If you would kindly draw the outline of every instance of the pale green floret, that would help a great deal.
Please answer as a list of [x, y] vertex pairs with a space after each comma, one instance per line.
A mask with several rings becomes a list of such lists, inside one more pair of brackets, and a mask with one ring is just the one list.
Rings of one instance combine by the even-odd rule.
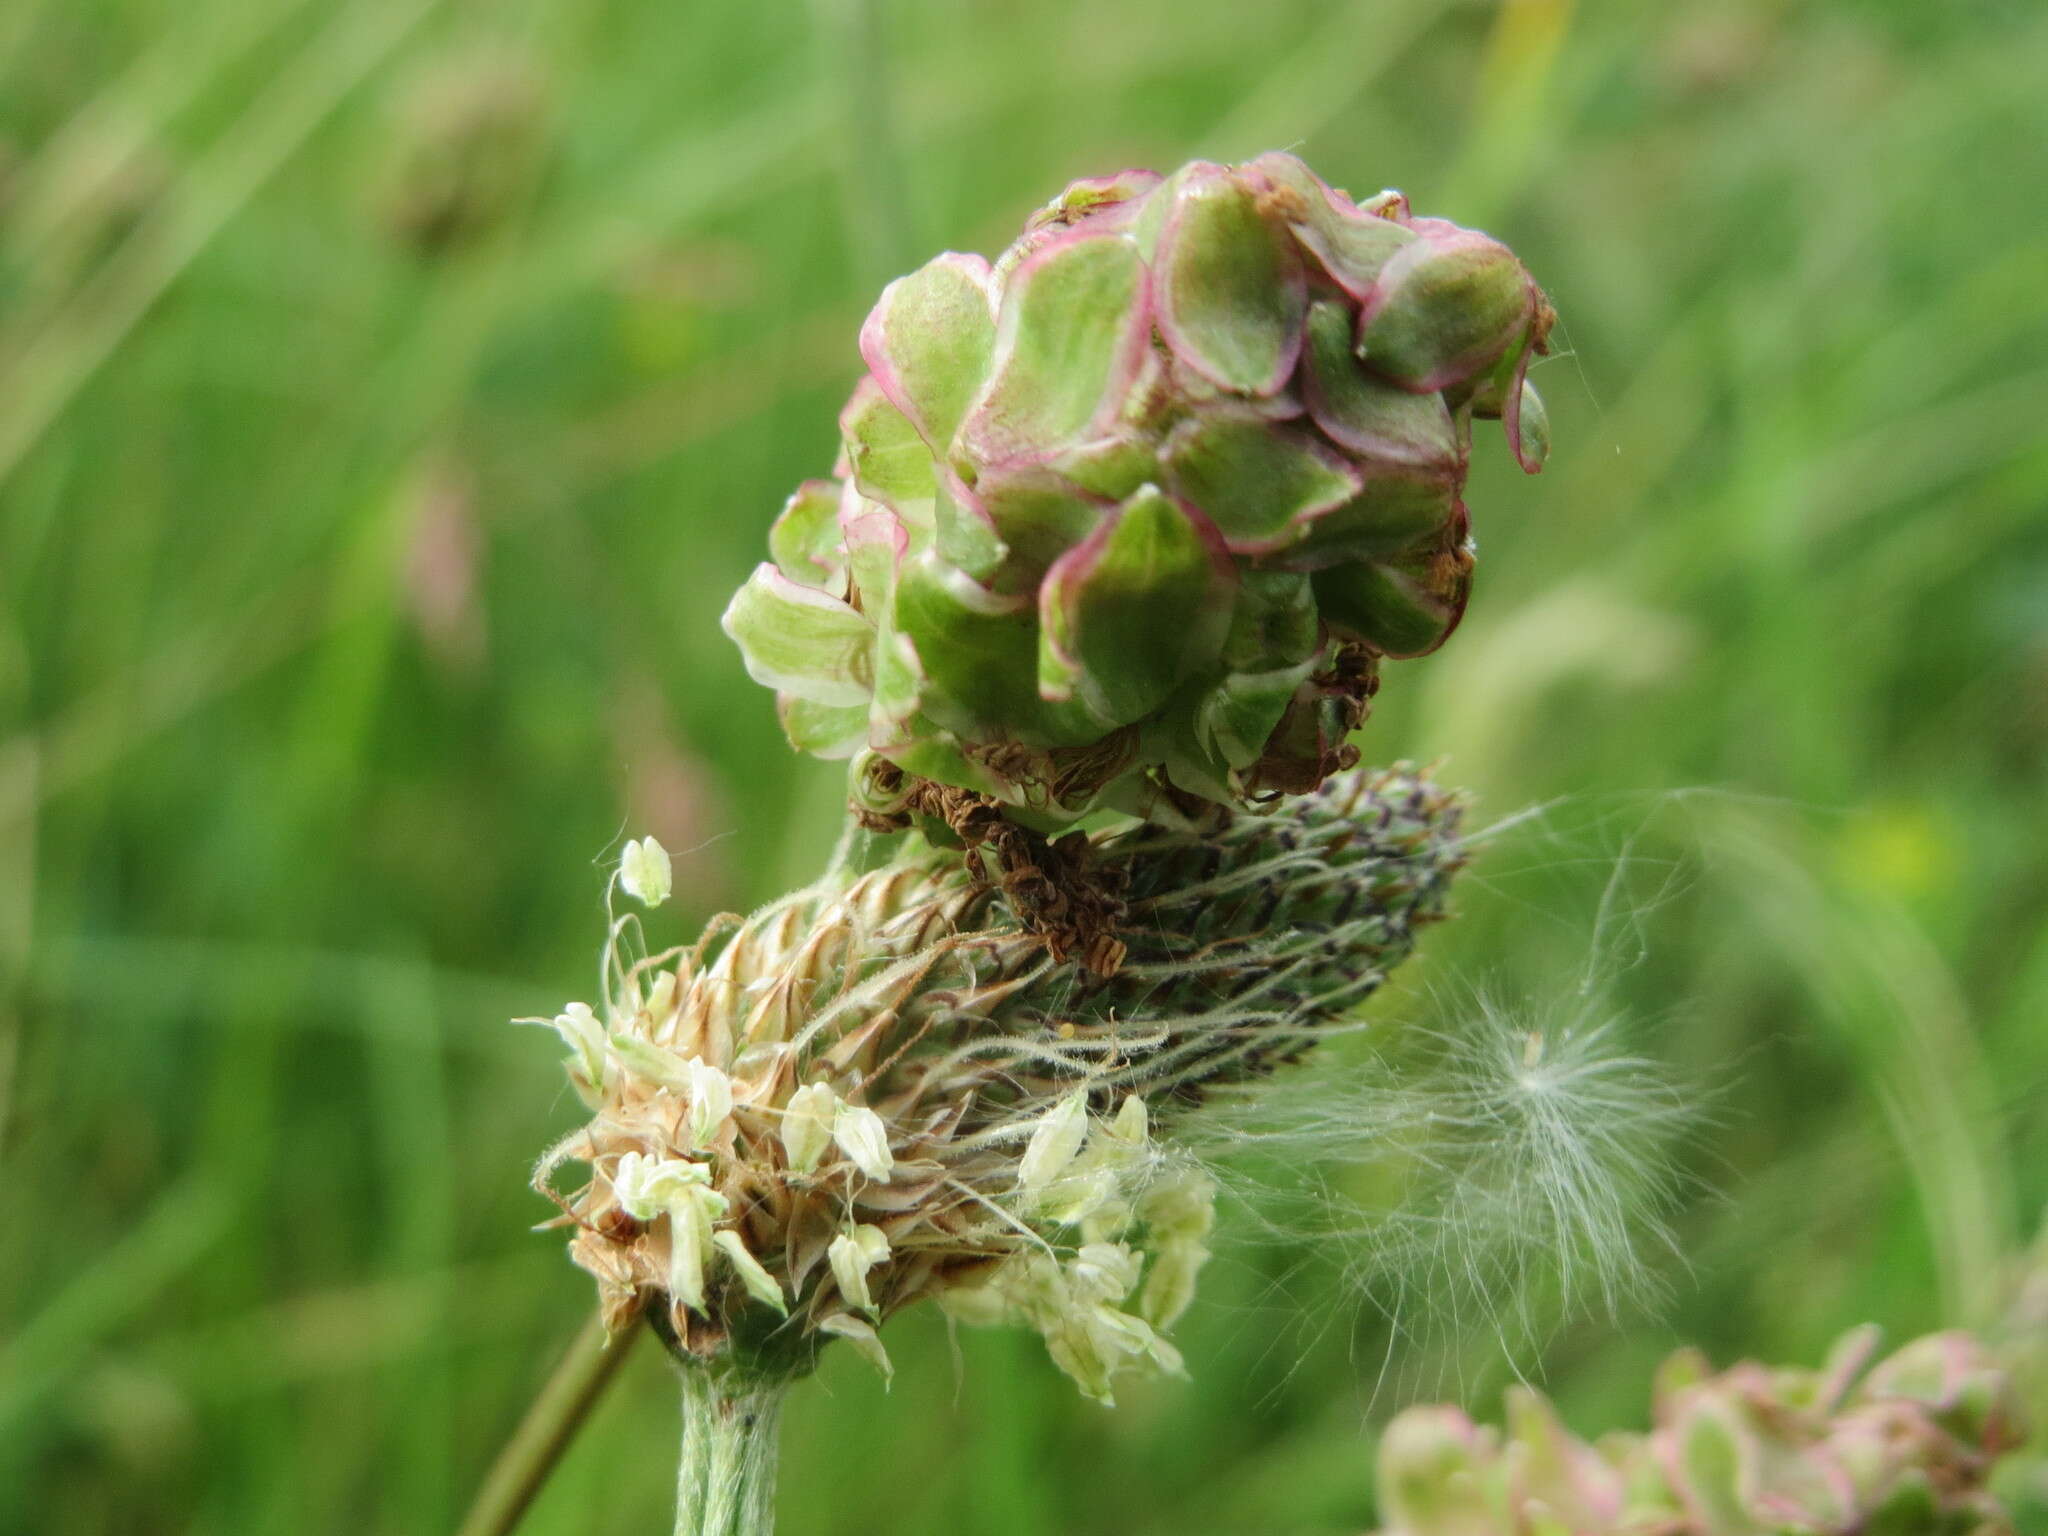
[[1061, 1174], [1077, 1155], [1088, 1132], [1088, 1093], [1083, 1089], [1069, 1094], [1039, 1119], [1018, 1163], [1017, 1186], [1025, 1194], [1040, 1193]]
[[893, 1380], [893, 1364], [873, 1325], [848, 1313], [826, 1315], [817, 1325], [819, 1333], [843, 1338], [888, 1381]]
[[571, 1053], [564, 1066], [573, 1085], [586, 1104], [594, 1108], [600, 1100], [609, 1078], [606, 1032], [588, 1005], [576, 1001], [551, 1019], [530, 1019], [517, 1021], [551, 1027]]
[[781, 1286], [745, 1245], [739, 1233], [728, 1228], [713, 1233], [713, 1244], [730, 1262], [748, 1294], [786, 1316], [788, 1308]]
[[794, 1091], [785, 1109], [781, 1125], [780, 1136], [792, 1170], [803, 1175], [814, 1172], [833, 1141], [833, 1128], [838, 1106], [837, 1096], [827, 1084], [815, 1083]]
[[889, 1259], [890, 1246], [886, 1236], [875, 1226], [862, 1224], [834, 1238], [828, 1249], [828, 1263], [841, 1294], [850, 1307], [874, 1314], [877, 1309], [869, 1291], [866, 1278], [870, 1270]]
[[876, 1112], [864, 1106], [855, 1106], [841, 1102], [836, 1108], [833, 1126], [833, 1138], [847, 1158], [868, 1178], [885, 1184], [892, 1178], [894, 1162], [887, 1126]]
[[654, 907], [666, 902], [672, 891], [672, 867], [670, 857], [659, 842], [652, 837], [628, 841], [621, 853], [619, 868], [619, 883], [628, 895], [646, 907]]
[[730, 1115], [733, 1105], [732, 1080], [722, 1071], [693, 1056], [684, 1065], [685, 1090], [689, 1103], [689, 1120], [692, 1149], [702, 1149], [709, 1145]]
[[729, 1201], [710, 1187], [710, 1170], [705, 1164], [681, 1159], [653, 1159], [629, 1152], [621, 1158], [612, 1183], [621, 1209], [644, 1223], [667, 1217], [670, 1252], [668, 1292], [687, 1307], [702, 1312], [705, 1302], [705, 1260], [713, 1238], [713, 1223], [727, 1213]]
[[692, 1086], [691, 1062], [677, 1053], [623, 1030], [614, 1030], [608, 1038], [609, 1049], [622, 1066], [639, 1077], [679, 1093], [689, 1094]]

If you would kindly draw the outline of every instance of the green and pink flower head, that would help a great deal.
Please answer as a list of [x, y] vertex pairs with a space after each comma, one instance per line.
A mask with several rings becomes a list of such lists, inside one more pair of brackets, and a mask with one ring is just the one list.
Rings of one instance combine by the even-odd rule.
[[1290, 155], [1268, 154], [1236, 168], [1197, 161], [1164, 178], [1144, 170], [1073, 183], [995, 261], [949, 252], [888, 286], [860, 333], [867, 370], [839, 419], [844, 447], [833, 478], [801, 485], [771, 532], [771, 551], [724, 616], [756, 679], [775, 689], [791, 742], [825, 758], [855, 758], [854, 803], [873, 818], [929, 822], [930, 789], [953, 792], [1020, 826], [1052, 832], [1101, 807], [1151, 817], [1312, 787], [1356, 758], [1344, 739], [1363, 717], [1382, 659], [1424, 656], [1449, 637], [1464, 609], [1474, 559], [1464, 489], [1474, 419], [1499, 418], [1524, 469], [1540, 468], [1548, 433], [1527, 375], [1553, 314], [1514, 254], [1486, 235], [1413, 214], [1396, 192], [1355, 203]]

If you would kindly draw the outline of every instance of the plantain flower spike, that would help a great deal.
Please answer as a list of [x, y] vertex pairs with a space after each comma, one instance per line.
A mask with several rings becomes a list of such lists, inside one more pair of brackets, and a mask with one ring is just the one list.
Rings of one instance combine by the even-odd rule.
[[1505, 1430], [1476, 1425], [1453, 1407], [1407, 1409], [1390, 1423], [1379, 1446], [1378, 1491], [1385, 1536], [1856, 1536], [2010, 1536], [2014, 1528], [1986, 1488], [1993, 1464], [2022, 1441], [2009, 1374], [1971, 1335], [1950, 1332], [1919, 1338], [1874, 1366], [1878, 1330], [1864, 1327], [1842, 1338], [1819, 1370], [1773, 1370], [1748, 1361], [1716, 1375], [1697, 1351], [1684, 1350], [1664, 1363], [1654, 1387], [1654, 1427], [1645, 1435], [1617, 1434], [1590, 1445], [1569, 1434], [1545, 1399], [1526, 1386], [1508, 1391]]
[[[886, 1370], [879, 1328], [899, 1309], [930, 1299], [964, 1322], [1026, 1324], [1043, 1334], [1052, 1357], [1089, 1395], [1107, 1402], [1126, 1369], [1181, 1370], [1165, 1331], [1187, 1306], [1208, 1248], [1215, 1188], [1175, 1145], [1175, 1133], [1213, 1094], [1247, 1091], [1342, 1023], [1445, 910], [1449, 883], [1464, 859], [1458, 798], [1399, 769], [1342, 774], [1268, 815], [1236, 814], [1203, 834], [1143, 823], [1098, 838], [1091, 851], [1127, 892], [1129, 957], [1113, 977], [1058, 959], [1019, 922], [1004, 893], [940, 850], [923, 848], [865, 875], [825, 882], [713, 929], [694, 949], [630, 961], [616, 943], [607, 956], [604, 1019], [575, 1005], [563, 1012], [568, 1074], [595, 1114], [542, 1159], [535, 1185], [559, 1202], [573, 1260], [596, 1279], [603, 1319], [616, 1332], [646, 1316], [683, 1361], [761, 1381], [802, 1375], [829, 1338], [844, 1338]], [[555, 1188], [572, 1161], [585, 1170], [574, 1189]]]
[[1420, 657], [1444, 643], [1464, 611], [1474, 560], [1464, 489], [1475, 418], [1500, 418], [1522, 468], [1541, 468], [1548, 430], [1527, 369], [1545, 349], [1553, 311], [1513, 253], [1488, 236], [1412, 212], [1397, 192], [1356, 201], [1278, 152], [1235, 167], [1196, 161], [1165, 177], [1139, 170], [1072, 184], [994, 262], [949, 251], [887, 287], [860, 334], [867, 370], [840, 418], [844, 449], [832, 477], [802, 484], [770, 534], [771, 553], [733, 600], [723, 620], [755, 678], [776, 691], [789, 740], [824, 758], [853, 758], [854, 807], [877, 826], [906, 825], [978, 843], [996, 818], [1044, 835], [1104, 806], [1153, 819], [1186, 819], [1272, 791], [1305, 792], [1358, 759], [1345, 737], [1364, 717], [1382, 659]]

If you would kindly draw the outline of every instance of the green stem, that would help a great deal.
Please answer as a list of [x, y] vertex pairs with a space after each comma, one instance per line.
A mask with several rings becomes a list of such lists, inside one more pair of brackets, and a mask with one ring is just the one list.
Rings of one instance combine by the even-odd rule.
[[458, 1531], [458, 1536], [505, 1536], [512, 1531], [623, 1362], [642, 1330], [635, 1329], [611, 1340], [594, 1312], [530, 1407], [492, 1467]]
[[681, 1366], [683, 1415], [675, 1536], [772, 1536], [773, 1522], [780, 1407], [788, 1382], [685, 1363]]

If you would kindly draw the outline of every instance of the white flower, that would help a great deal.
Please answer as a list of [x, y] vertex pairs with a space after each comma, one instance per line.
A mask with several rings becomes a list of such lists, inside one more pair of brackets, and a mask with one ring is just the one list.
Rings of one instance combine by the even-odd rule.
[[1077, 1089], [1041, 1117], [1018, 1164], [1018, 1188], [1027, 1193], [1034, 1193], [1045, 1188], [1063, 1173], [1079, 1151], [1087, 1134], [1087, 1091]]
[[833, 1138], [846, 1156], [869, 1178], [885, 1184], [892, 1177], [894, 1162], [885, 1122], [873, 1109], [842, 1103], [837, 1106], [833, 1124]]
[[737, 1231], [729, 1228], [715, 1231], [712, 1242], [732, 1265], [749, 1294], [787, 1316], [787, 1305], [781, 1287], [750, 1251]]
[[837, 1096], [829, 1086], [821, 1082], [798, 1089], [789, 1098], [780, 1129], [780, 1135], [792, 1169], [797, 1173], [808, 1174], [815, 1170], [831, 1142], [838, 1103]]
[[692, 1148], [706, 1148], [730, 1115], [733, 1105], [732, 1081], [724, 1072], [695, 1056], [684, 1062], [685, 1090], [688, 1096]]
[[672, 890], [672, 866], [669, 856], [660, 843], [651, 837], [628, 841], [621, 852], [618, 875], [620, 885], [628, 895], [647, 907], [658, 906], [667, 900]]
[[628, 1215], [643, 1222], [658, 1219], [677, 1201], [688, 1198], [691, 1190], [709, 1187], [709, 1170], [706, 1165], [681, 1159], [660, 1158], [629, 1151], [620, 1157], [610, 1180], [617, 1200]]
[[634, 1151], [622, 1155], [612, 1176], [612, 1187], [622, 1209], [636, 1219], [650, 1222], [664, 1216], [668, 1217], [670, 1245], [669, 1292], [673, 1298], [701, 1312], [704, 1306], [704, 1258], [712, 1242], [712, 1223], [727, 1212], [728, 1201], [710, 1187], [708, 1166], [682, 1159], [652, 1158]]
[[886, 1235], [872, 1225], [862, 1224], [834, 1238], [828, 1249], [828, 1262], [841, 1293], [848, 1305], [873, 1314], [876, 1310], [866, 1282], [867, 1272], [889, 1257], [890, 1247]]
[[[994, 1291], [1043, 1336], [1054, 1362], [1092, 1399], [1112, 1405], [1112, 1382], [1118, 1371], [1142, 1359], [1171, 1374], [1184, 1371], [1180, 1355], [1146, 1320], [1120, 1310], [1119, 1304], [1138, 1281], [1140, 1257], [1122, 1243], [1090, 1243], [1062, 1264], [1051, 1255], [1038, 1254], [1002, 1267], [985, 1289]], [[971, 1298], [958, 1316], [975, 1321], [1002, 1316], [990, 1298]]]
[[518, 1022], [545, 1025], [553, 1029], [571, 1054], [568, 1067], [572, 1081], [588, 1103], [606, 1087], [608, 1068], [605, 1050], [605, 1031], [588, 1005], [575, 1001], [550, 1020], [531, 1019]]

